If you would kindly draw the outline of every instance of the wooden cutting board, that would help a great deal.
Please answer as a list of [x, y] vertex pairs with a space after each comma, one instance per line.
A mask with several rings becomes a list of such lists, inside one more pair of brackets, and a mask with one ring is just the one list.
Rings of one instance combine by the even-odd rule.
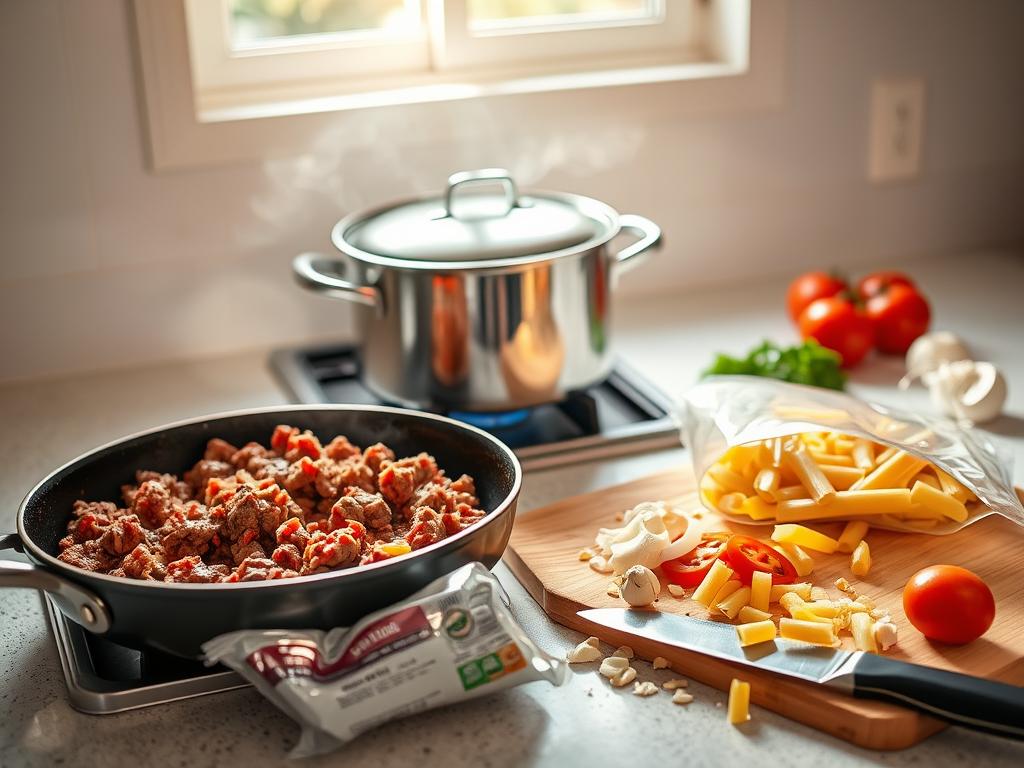
[[[866, 748], [899, 749], [915, 744], [944, 727], [942, 722], [904, 708], [845, 696], [824, 687], [797, 681], [606, 629], [581, 619], [576, 612], [585, 608], [626, 606], [621, 599], [605, 594], [611, 577], [596, 573], [578, 559], [578, 551], [592, 543], [598, 527], [619, 527], [615, 515], [642, 501], [664, 499], [681, 511], [702, 511], [712, 530], [730, 530], [767, 539], [772, 527], [727, 524], [701, 507], [689, 468], [647, 477], [622, 485], [566, 499], [522, 516], [516, 523], [505, 559], [515, 574], [553, 620], [586, 634], [594, 634], [614, 645], [629, 644], [641, 658], [666, 657], [675, 671], [724, 690], [734, 676], [750, 681], [752, 702]], [[845, 575], [858, 590], [889, 611], [899, 627], [899, 643], [886, 656], [1024, 686], [1024, 530], [994, 514], [952, 535], [901, 534], [872, 529], [867, 536], [874, 564], [867, 577], [858, 580], [849, 572], [849, 555], [814, 555], [817, 567], [807, 579], [839, 598], [834, 579]], [[924, 566], [943, 563], [961, 565], [979, 574], [993, 590], [997, 605], [996, 620], [985, 636], [959, 648], [930, 642], [908, 623], [902, 609], [902, 589], [911, 575]], [[661, 610], [708, 619], [707, 610], [687, 598], [673, 598], [665, 588], [656, 606]], [[838, 536], [841, 523], [811, 525], [831, 536]], [[848, 635], [843, 646], [853, 648]]]

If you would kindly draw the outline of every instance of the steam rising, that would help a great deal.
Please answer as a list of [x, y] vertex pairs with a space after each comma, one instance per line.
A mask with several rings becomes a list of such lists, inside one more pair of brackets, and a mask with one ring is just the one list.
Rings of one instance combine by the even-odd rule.
[[314, 139], [308, 151], [294, 158], [267, 160], [263, 166], [265, 187], [250, 200], [256, 221], [241, 234], [243, 246], [256, 247], [288, 243], [324, 243], [331, 225], [342, 216], [358, 209], [413, 194], [442, 193], [447, 176], [456, 171], [495, 166], [508, 168], [520, 187], [544, 186], [548, 175], [584, 180], [572, 184], [573, 190], [586, 194], [586, 178], [624, 165], [636, 156], [646, 138], [642, 125], [618, 123], [569, 114], [554, 115], [538, 110], [532, 117], [523, 106], [526, 100], [516, 97], [495, 102], [481, 99], [342, 112]]

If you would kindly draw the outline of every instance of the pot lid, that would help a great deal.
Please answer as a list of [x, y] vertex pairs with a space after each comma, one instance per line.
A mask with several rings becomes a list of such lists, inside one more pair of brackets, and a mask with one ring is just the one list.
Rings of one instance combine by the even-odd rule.
[[[422, 262], [470, 262], [532, 256], [573, 248], [608, 233], [613, 225], [605, 205], [583, 205], [596, 202], [570, 195], [543, 194], [519, 195], [514, 181], [505, 169], [484, 169], [451, 175], [444, 195], [423, 198], [377, 210], [354, 221], [339, 234], [346, 243], [372, 256]], [[469, 191], [465, 187], [501, 184], [502, 193]]]

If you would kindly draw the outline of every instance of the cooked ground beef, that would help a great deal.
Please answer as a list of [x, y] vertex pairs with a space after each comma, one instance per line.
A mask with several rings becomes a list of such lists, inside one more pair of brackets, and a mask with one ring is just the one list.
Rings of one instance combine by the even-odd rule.
[[136, 471], [134, 484], [122, 486], [123, 506], [107, 501], [75, 501], [59, 558], [80, 568], [127, 578], [185, 583], [234, 582], [288, 578], [388, 559], [433, 544], [479, 521], [483, 516], [471, 477], [447, 478], [429, 453], [400, 459], [382, 442], [362, 450], [340, 435], [324, 445], [312, 432], [281, 424], [274, 430], [269, 448], [253, 441], [239, 448], [215, 437], [209, 441], [202, 457], [181, 476], [149, 471]]

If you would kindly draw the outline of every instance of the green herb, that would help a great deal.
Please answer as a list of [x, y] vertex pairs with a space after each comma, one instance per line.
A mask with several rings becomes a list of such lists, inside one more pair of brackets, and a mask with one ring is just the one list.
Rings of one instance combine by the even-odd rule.
[[823, 347], [813, 340], [808, 340], [799, 346], [783, 347], [767, 340], [749, 352], [745, 358], [736, 358], [719, 353], [712, 365], [702, 373], [702, 377], [713, 375], [750, 375], [768, 377], [789, 382], [839, 390], [844, 388], [846, 376], [840, 369], [841, 357], [835, 352]]

